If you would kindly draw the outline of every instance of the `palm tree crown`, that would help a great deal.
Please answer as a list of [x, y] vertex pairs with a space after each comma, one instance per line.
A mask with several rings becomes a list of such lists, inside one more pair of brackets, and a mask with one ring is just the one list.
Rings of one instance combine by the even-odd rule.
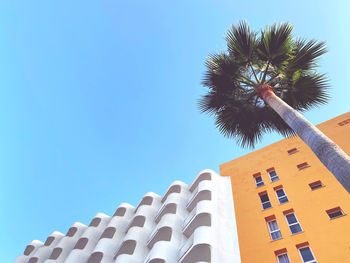
[[265, 89], [271, 89], [280, 98], [296, 110], [303, 111], [315, 106], [326, 103], [329, 97], [327, 93], [328, 81], [325, 75], [317, 73], [317, 59], [327, 51], [324, 42], [318, 42], [314, 40], [296, 39], [292, 36], [292, 26], [287, 23], [272, 25], [259, 32], [252, 31], [246, 22], [242, 21], [236, 26], [232, 26], [226, 35], [226, 39], [228, 51], [217, 54], [213, 54], [208, 57], [206, 63], [207, 70], [204, 76], [203, 85], [208, 88], [208, 93], [201, 98], [199, 102], [200, 111], [215, 115], [216, 125], [225, 136], [235, 138], [242, 147], [252, 147], [260, 140], [265, 132], [275, 131], [287, 137], [295, 133], [264, 100], [262, 94]]

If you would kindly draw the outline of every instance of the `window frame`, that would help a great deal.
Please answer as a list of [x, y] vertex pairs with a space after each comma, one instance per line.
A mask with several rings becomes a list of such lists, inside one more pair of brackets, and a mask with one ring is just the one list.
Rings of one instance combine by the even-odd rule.
[[[344, 216], [345, 216], [345, 214], [341, 208], [340, 207], [336, 207], [328, 210], [326, 210], [326, 212], [330, 219], [331, 220]], [[336, 215], [338, 216], [331, 217], [331, 214], [334, 214], [338, 212], [341, 212], [341, 215]], [[335, 211], [332, 211], [333, 210]]]
[[287, 252], [283, 253], [276, 255], [277, 261], [279, 263], [281, 263], [279, 259], [280, 256], [286, 255], [289, 262], [290, 263], [291, 263], [290, 259]]
[[291, 155], [296, 153], [300, 151], [296, 148], [293, 148], [287, 151], [288, 155]]
[[297, 167], [299, 171], [307, 168], [311, 166], [310, 165], [308, 162], [305, 162], [298, 164]]
[[[268, 209], [272, 207], [271, 201], [268, 195], [267, 191], [266, 191], [262, 193], [257, 194], [259, 195], [260, 202], [262, 206], [263, 211], [264, 210]], [[269, 200], [264, 202], [261, 200], [261, 196], [265, 195], [266, 195], [268, 199]], [[265, 204], [268, 203], [271, 205], [269, 207], [265, 208], [264, 209], [264, 204]]]
[[[323, 181], [320, 180], [313, 182], [309, 184], [308, 184], [310, 188], [312, 191], [325, 187], [325, 185], [321, 182]], [[314, 186], [318, 186], [314, 188], [313, 188]], [[315, 184], [318, 183], [320, 184]]]
[[[258, 175], [254, 177], [255, 183], [257, 188], [265, 185], [261, 175]], [[257, 178], [260, 178], [262, 180], [259, 182], [257, 182]]]
[[[266, 221], [270, 235], [271, 241], [273, 241], [278, 240], [283, 238], [283, 237], [281, 232], [277, 221], [275, 217], [274, 219], [272, 219], [268, 221]], [[270, 223], [272, 222], [275, 221], [278, 228], [277, 230], [273, 230], [273, 231], [271, 230], [269, 222]], [[280, 233], [280, 237], [275, 239], [272, 237], [272, 233], [275, 233], [278, 232]]]
[[[279, 177], [275, 169], [271, 170], [268, 170], [267, 172], [269, 176], [271, 183], [279, 180]], [[272, 171], [273, 172], [275, 173], [275, 176], [271, 176]], [[277, 178], [278, 179], [273, 179], [273, 178]]]
[[[281, 188], [274, 189], [275, 193], [280, 205], [285, 204], [283, 203], [288, 203], [289, 201], [288, 196], [287, 196], [285, 191], [283, 187], [279, 187]], [[280, 191], [278, 190], [282, 190], [284, 194], [283, 196], [279, 197], [277, 193], [277, 191]], [[288, 201], [282, 202], [281, 203], [281, 199], [285, 197], [287, 200]]]
[[[317, 263], [317, 262], [316, 258], [310, 246], [308, 245], [300, 247], [299, 246], [298, 251], [302, 261], [302, 263]], [[310, 261], [304, 261], [304, 259], [303, 258], [300, 250], [305, 248], [309, 248], [310, 252], [314, 259]]]
[[[286, 213], [285, 212], [284, 216], [286, 220], [288, 226], [290, 230], [292, 235], [293, 235], [304, 232], [298, 219], [296, 216], [295, 212], [293, 211], [290, 212]], [[297, 222], [292, 224], [289, 224], [287, 217], [288, 215], [292, 215], [290, 214], [294, 214], [294, 216]], [[301, 230], [301, 231], [294, 233], [292, 231], [291, 226], [297, 225], [295, 224], [298, 224]]]

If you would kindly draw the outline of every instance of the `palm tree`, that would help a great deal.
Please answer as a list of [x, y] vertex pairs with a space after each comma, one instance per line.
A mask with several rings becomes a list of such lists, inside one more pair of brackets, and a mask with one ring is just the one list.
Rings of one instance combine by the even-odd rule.
[[228, 51], [210, 55], [207, 59], [206, 64], [207, 70], [204, 76], [203, 85], [208, 88], [208, 93], [201, 98], [199, 102], [200, 111], [215, 115], [216, 125], [221, 133], [228, 137], [234, 138], [243, 147], [254, 147], [255, 143], [261, 140], [264, 133], [275, 131], [285, 136], [296, 134], [309, 146], [319, 159], [345, 188], [350, 194], [350, 157], [331, 140], [299, 113], [310, 108], [326, 103], [329, 97], [327, 91], [328, 81], [325, 75], [317, 72], [317, 59], [327, 51], [325, 43], [314, 40], [296, 39], [292, 36], [292, 25], [287, 23], [270, 25], [258, 33], [251, 30], [246, 22], [242, 21], [236, 26], [232, 26], [226, 35], [226, 39]]

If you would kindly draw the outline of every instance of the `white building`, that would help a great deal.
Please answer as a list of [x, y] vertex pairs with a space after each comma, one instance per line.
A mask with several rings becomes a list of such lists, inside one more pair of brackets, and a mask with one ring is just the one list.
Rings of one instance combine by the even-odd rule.
[[222, 177], [210, 170], [203, 170], [196, 178], [190, 186], [180, 181], [173, 182], [162, 197], [152, 192], [146, 193], [137, 207], [124, 203], [119, 206], [112, 217], [99, 213], [93, 218], [89, 226], [79, 223], [74, 223], [69, 229], [66, 235], [55, 231], [47, 239], [45, 243], [35, 240], [28, 245], [23, 254], [16, 258], [12, 263], [156, 263], [193, 263], [197, 262], [234, 263], [240, 262], [237, 233], [235, 220], [230, 177]]

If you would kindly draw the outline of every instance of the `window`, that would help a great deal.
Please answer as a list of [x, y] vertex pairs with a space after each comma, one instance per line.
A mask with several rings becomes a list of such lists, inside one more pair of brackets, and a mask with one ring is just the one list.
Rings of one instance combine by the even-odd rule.
[[53, 259], [54, 260], [58, 259], [58, 258], [62, 252], [63, 249], [59, 247], [56, 247], [52, 252], [52, 253], [49, 258], [49, 259]]
[[331, 219], [332, 219], [343, 216], [344, 214], [340, 207], [335, 207], [337, 208], [330, 209], [326, 211], [328, 215], [330, 218]]
[[44, 244], [44, 246], [50, 246], [54, 240], [56, 238], [52, 236], [49, 236], [46, 240]]
[[139, 208], [140, 207], [144, 205], [148, 205], [148, 206], [152, 205], [153, 201], [153, 197], [149, 196], [146, 196], [146, 198], [145, 196], [139, 204], [135, 211], [135, 214]]
[[74, 248], [75, 249], [81, 249], [81, 250], [85, 248], [85, 247], [88, 242], [88, 238], [80, 238], [76, 244]]
[[126, 208], [124, 207], [119, 207], [115, 212], [113, 216], [120, 216], [120, 217], [124, 216], [126, 212]]
[[264, 210], [271, 207], [271, 205], [268, 195], [266, 191], [263, 192], [259, 194], [261, 202], [263, 209]]
[[31, 257], [28, 262], [29, 263], [37, 263], [38, 261], [38, 257]]
[[311, 190], [315, 190], [323, 187], [324, 186], [321, 181], [317, 181], [315, 182], [309, 184], [309, 185], [311, 189]]
[[292, 234], [296, 234], [297, 233], [302, 232], [302, 229], [295, 215], [295, 213], [291, 212], [292, 213], [288, 213], [288, 210], [286, 215], [285, 213], [285, 215], [287, 222]]
[[308, 247], [304, 247], [298, 248], [300, 255], [303, 261], [303, 263], [317, 263], [317, 262], [310, 248], [310, 247], [306, 246]]
[[98, 227], [99, 223], [100, 225], [101, 219], [102, 218], [97, 218], [99, 217], [95, 218], [94, 218], [89, 225], [89, 227]]
[[255, 180], [256, 186], [259, 187], [264, 185], [264, 183], [261, 176], [261, 173], [257, 173], [253, 175], [253, 176]]
[[114, 227], [110, 227], [106, 228], [100, 238], [101, 239], [105, 238], [110, 239], [112, 239], [116, 231], [116, 228]]
[[297, 168], [300, 170], [310, 167], [310, 165], [306, 162], [300, 164], [299, 165], [298, 163]]
[[299, 151], [298, 150], [297, 148], [293, 148], [287, 151], [289, 155], [291, 155]]
[[161, 202], [164, 203], [169, 195], [173, 193], [181, 193], [181, 186], [179, 185], [174, 185], [170, 187], [162, 199]]
[[290, 261], [287, 253], [283, 254], [281, 254], [277, 256], [278, 262], [279, 263], [290, 263]]
[[114, 260], [120, 255], [125, 254], [132, 255], [134, 252], [136, 245], [136, 241], [134, 240], [127, 240], [123, 242], [123, 243], [118, 250], [115, 256], [114, 255]]
[[[278, 225], [276, 220], [274, 219], [273, 219], [269, 221], [267, 221], [267, 224], [269, 229], [270, 235], [272, 240], [276, 240], [282, 238], [282, 236]], [[274, 216], [272, 217], [274, 218]]]
[[339, 126], [343, 126], [349, 123], [350, 123], [350, 119], [347, 119], [343, 121], [338, 123]]
[[279, 180], [279, 178], [275, 170], [273, 169], [275, 168], [271, 168], [267, 170], [268, 173], [270, 177], [271, 182], [273, 182]]
[[127, 233], [128, 232], [130, 228], [135, 227], [143, 227], [145, 223], [146, 218], [144, 217], [146, 216], [138, 216], [134, 217], [134, 218], [128, 227], [125, 233]]
[[66, 236], [71, 237], [73, 237], [77, 231], [78, 230], [77, 227], [73, 227], [69, 228], [69, 229], [66, 235]]
[[289, 202], [288, 197], [286, 195], [282, 186], [279, 186], [274, 188], [275, 192], [280, 204], [282, 204], [288, 202]]
[[24, 253], [22, 253], [26, 256], [30, 255], [30, 253], [36, 248], [32, 245], [28, 245], [25, 249]]
[[100, 263], [103, 257], [103, 253], [101, 252], [96, 252], [92, 254], [87, 262], [88, 263]]

